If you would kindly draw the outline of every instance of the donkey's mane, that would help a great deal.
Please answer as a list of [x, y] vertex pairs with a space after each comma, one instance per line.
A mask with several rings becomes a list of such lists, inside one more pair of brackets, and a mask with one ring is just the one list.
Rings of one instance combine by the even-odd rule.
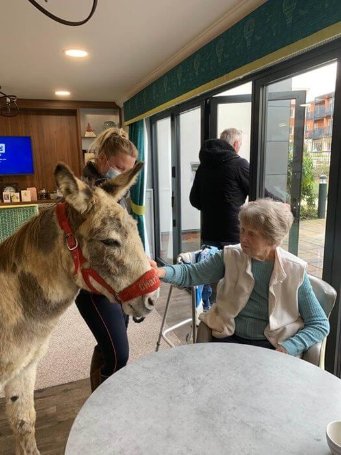
[[[0, 244], [0, 270], [6, 271], [10, 271], [18, 260], [27, 250], [29, 244], [31, 248], [38, 248], [41, 237], [42, 230], [46, 230], [47, 226], [52, 222], [52, 218], [54, 207], [45, 210], [32, 218], [19, 228], [16, 232], [6, 239]], [[48, 234], [46, 231], [45, 236]]]

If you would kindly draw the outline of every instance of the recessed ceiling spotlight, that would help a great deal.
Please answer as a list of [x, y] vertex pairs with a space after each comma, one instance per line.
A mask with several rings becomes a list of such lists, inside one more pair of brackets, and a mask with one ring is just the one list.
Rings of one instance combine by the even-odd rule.
[[84, 50], [80, 49], [68, 49], [64, 51], [65, 55], [76, 58], [83, 58], [87, 56], [88, 54], [88, 52]]
[[55, 95], [60, 96], [69, 96], [71, 94], [70, 91], [62, 90], [57, 90], [56, 92], [55, 90]]

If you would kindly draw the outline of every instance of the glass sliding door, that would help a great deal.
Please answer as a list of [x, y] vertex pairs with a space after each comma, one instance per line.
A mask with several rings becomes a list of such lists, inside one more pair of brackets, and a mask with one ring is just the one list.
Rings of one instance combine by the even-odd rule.
[[287, 247], [294, 254], [298, 255], [298, 245], [302, 180], [303, 165], [304, 113], [304, 107], [306, 91], [290, 92], [272, 92], [271, 84], [267, 89], [267, 111], [265, 126], [265, 168], [264, 172], [265, 178], [265, 188], [284, 202], [290, 203], [292, 212], [294, 215], [294, 222], [290, 232]]
[[158, 243], [159, 251], [156, 255], [163, 261], [169, 263], [173, 263], [173, 230], [172, 183], [172, 151], [171, 128], [171, 117], [166, 118], [156, 121], [155, 128], [156, 141], [157, 159], [157, 169], [158, 203], [158, 225], [159, 239]]
[[182, 252], [199, 250], [201, 244], [200, 235], [200, 211], [195, 208], [190, 204], [189, 197], [190, 192], [196, 171], [199, 164], [199, 153], [201, 142], [201, 108], [197, 107], [179, 114], [179, 139], [180, 165], [179, 170], [181, 191], [180, 192], [181, 214], [181, 246], [180, 248]]
[[322, 277], [325, 236], [325, 223], [327, 212], [328, 182], [329, 178], [334, 98], [336, 74], [336, 63], [331, 63], [299, 75], [286, 78], [278, 82], [268, 84], [264, 86], [264, 109], [262, 113], [262, 127], [263, 169], [260, 170], [263, 177], [264, 188], [290, 204], [295, 220], [285, 247], [308, 263], [308, 272], [318, 277]]
[[161, 262], [173, 264], [180, 252], [193, 251], [200, 248], [200, 212], [189, 203], [189, 196], [195, 173], [199, 163], [199, 153], [201, 142], [201, 136], [202, 106], [200, 105], [152, 121], [155, 184], [157, 188], [155, 193], [156, 213], [155, 227], [156, 237], [156, 258]]
[[249, 161], [250, 157], [251, 118], [251, 105], [252, 83], [250, 82], [218, 94], [210, 99], [211, 108], [210, 125], [210, 138], [218, 138], [223, 130], [230, 128], [235, 128], [242, 131], [242, 143], [239, 155]]

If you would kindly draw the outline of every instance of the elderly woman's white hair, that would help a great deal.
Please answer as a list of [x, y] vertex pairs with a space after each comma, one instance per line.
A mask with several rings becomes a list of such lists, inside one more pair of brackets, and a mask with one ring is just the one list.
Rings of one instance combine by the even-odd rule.
[[294, 218], [291, 212], [290, 205], [267, 198], [265, 199], [260, 199], [246, 203], [241, 208], [239, 214], [239, 219], [242, 224], [251, 226], [257, 230], [265, 238], [273, 245], [279, 245], [291, 228]]

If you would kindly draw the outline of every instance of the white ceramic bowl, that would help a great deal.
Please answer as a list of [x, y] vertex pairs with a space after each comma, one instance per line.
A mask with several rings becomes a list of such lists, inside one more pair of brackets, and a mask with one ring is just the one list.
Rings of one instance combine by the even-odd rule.
[[341, 455], [341, 421], [333, 421], [328, 424], [326, 430], [326, 436], [329, 447], [333, 455]]

